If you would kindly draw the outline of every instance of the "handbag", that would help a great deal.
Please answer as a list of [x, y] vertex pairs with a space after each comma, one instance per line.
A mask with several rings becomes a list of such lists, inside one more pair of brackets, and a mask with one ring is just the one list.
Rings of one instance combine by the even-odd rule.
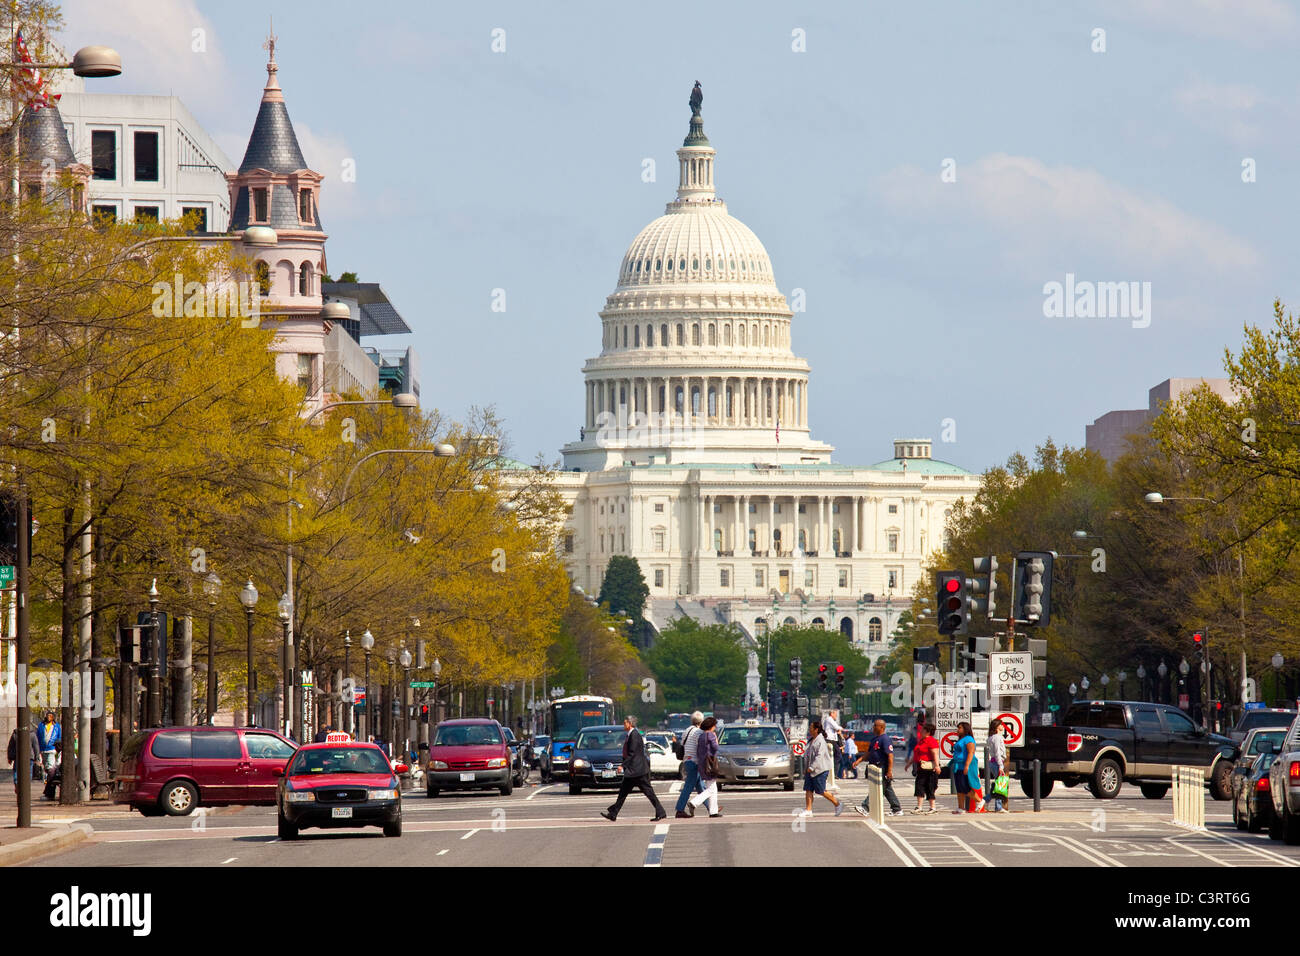
[[1010, 787], [1009, 777], [1005, 774], [999, 774], [994, 783], [993, 790], [993, 795], [1006, 798], [1009, 794], [1009, 785]]
[[674, 738], [672, 745], [672, 751], [677, 760], [686, 760], [686, 754], [684, 742], [685, 741]]
[[705, 776], [709, 779], [716, 779], [719, 775], [717, 760], [716, 755], [710, 754], [706, 761], [705, 772]]
[[924, 760], [920, 762], [920, 769], [924, 771], [931, 771], [935, 770], [935, 764], [931, 761], [926, 761]]

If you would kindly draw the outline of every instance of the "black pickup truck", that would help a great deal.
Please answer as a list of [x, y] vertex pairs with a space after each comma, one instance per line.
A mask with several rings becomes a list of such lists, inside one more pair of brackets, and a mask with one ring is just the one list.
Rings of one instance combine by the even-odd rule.
[[1202, 730], [1179, 708], [1161, 704], [1115, 701], [1085, 701], [1070, 705], [1060, 726], [1026, 726], [1025, 745], [1008, 751], [1025, 794], [1033, 796], [1033, 759], [1041, 760], [1041, 794], [1046, 797], [1057, 780], [1069, 788], [1084, 782], [1097, 799], [1115, 798], [1125, 781], [1138, 784], [1144, 797], [1160, 800], [1169, 790], [1175, 765], [1201, 767], [1215, 800], [1231, 799], [1230, 780], [1237, 746], [1231, 739]]

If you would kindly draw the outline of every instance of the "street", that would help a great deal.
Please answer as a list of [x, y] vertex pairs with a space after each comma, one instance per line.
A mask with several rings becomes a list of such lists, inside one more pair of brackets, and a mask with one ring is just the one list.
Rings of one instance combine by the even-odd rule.
[[[76, 848], [27, 863], [39, 867], [200, 866], [260, 867], [297, 866], [677, 866], [1108, 867], [1300, 867], [1300, 848], [1234, 829], [1229, 803], [1207, 799], [1207, 832], [1194, 833], [1172, 825], [1172, 800], [1148, 801], [1129, 786], [1114, 800], [1098, 801], [1081, 788], [1059, 791], [1043, 801], [1044, 812], [1034, 815], [1029, 799], [1013, 800], [1011, 814], [954, 815], [943, 785], [939, 813], [888, 818], [881, 829], [847, 808], [837, 820], [828, 801], [818, 798], [811, 820], [794, 816], [803, 806], [802, 792], [722, 790], [722, 818], [649, 822], [653, 811], [641, 796], [631, 796], [617, 822], [611, 823], [597, 815], [612, 802], [612, 792], [569, 794], [564, 784], [523, 788], [509, 797], [480, 793], [450, 793], [429, 801], [420, 789], [403, 796], [404, 832], [401, 838], [385, 839], [378, 830], [307, 830], [297, 842], [283, 842], [276, 837], [275, 809], [232, 807], [181, 818], [90, 819], [94, 836]], [[679, 782], [659, 780], [654, 786], [670, 815]], [[841, 795], [858, 802], [867, 790], [864, 780], [841, 781]], [[909, 777], [897, 789], [910, 792]], [[900, 794], [905, 810], [914, 801]]]

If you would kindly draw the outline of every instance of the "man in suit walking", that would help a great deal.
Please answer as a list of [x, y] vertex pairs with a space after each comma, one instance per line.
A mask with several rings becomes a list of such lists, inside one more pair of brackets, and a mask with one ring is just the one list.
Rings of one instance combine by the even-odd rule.
[[642, 735], [636, 728], [637, 719], [633, 716], [623, 718], [627, 736], [623, 749], [622, 761], [624, 776], [616, 801], [607, 811], [602, 811], [600, 815], [613, 822], [622, 808], [626, 798], [634, 790], [640, 790], [652, 803], [656, 814], [651, 823], [668, 818], [666, 812], [657, 797], [651, 784], [650, 767]]

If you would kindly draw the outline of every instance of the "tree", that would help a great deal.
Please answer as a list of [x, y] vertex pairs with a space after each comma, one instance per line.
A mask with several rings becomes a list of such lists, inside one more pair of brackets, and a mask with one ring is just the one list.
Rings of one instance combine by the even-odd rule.
[[639, 698], [644, 669], [635, 649], [608, 615], [587, 603], [581, 594], [572, 591], [547, 654], [547, 676], [551, 686], [562, 686], [570, 693], [591, 693], [610, 697], [629, 706]]
[[626, 555], [614, 555], [607, 566], [598, 598], [599, 603], [606, 606], [617, 615], [625, 614], [635, 622], [642, 620], [645, 603], [649, 594], [649, 588], [636, 559]]
[[729, 705], [739, 700], [745, 692], [745, 677], [748, 667], [748, 654], [742, 644], [743, 634], [737, 626], [718, 624], [702, 626], [691, 618], [675, 618], [664, 628], [654, 646], [646, 654], [646, 662], [655, 678], [658, 698], [670, 712], [690, 711], [697, 708], [712, 710], [720, 703]]
[[[797, 657], [802, 661], [803, 693], [814, 697], [817, 692], [817, 668], [820, 663], [838, 662], [845, 666], [845, 697], [850, 698], [860, 683], [870, 676], [871, 668], [869, 658], [855, 647], [845, 635], [838, 631], [812, 626], [800, 627], [784, 626], [759, 637], [757, 652], [761, 661], [768, 660], [768, 646], [771, 645], [771, 658], [776, 669], [778, 690], [788, 686], [788, 661]], [[834, 675], [832, 670], [827, 693], [834, 695]]]

